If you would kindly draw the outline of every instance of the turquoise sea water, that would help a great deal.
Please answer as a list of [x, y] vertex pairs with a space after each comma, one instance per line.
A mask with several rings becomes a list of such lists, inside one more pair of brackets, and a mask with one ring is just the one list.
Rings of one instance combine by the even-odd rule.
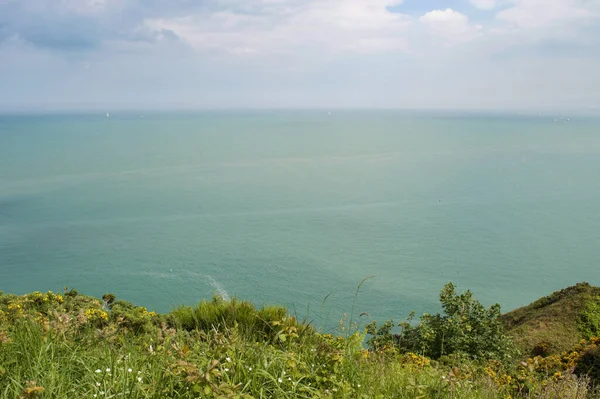
[[381, 111], [292, 111], [183, 113], [129, 114], [94, 115], [0, 116], [0, 290], [17, 293], [62, 289], [65, 285], [94, 296], [113, 291], [117, 296], [160, 311], [209, 297], [213, 292], [250, 299], [258, 303], [281, 303], [312, 319], [320, 320], [322, 299], [332, 292], [323, 309], [335, 320], [351, 309], [356, 286], [365, 276], [377, 276], [364, 284], [357, 299], [356, 313], [365, 312], [378, 319], [404, 317], [411, 311], [437, 311], [437, 293], [448, 280], [471, 290], [486, 304], [499, 302], [506, 311], [581, 280], [600, 285], [600, 120], [588, 118], [558, 119], [549, 116], [451, 115]]

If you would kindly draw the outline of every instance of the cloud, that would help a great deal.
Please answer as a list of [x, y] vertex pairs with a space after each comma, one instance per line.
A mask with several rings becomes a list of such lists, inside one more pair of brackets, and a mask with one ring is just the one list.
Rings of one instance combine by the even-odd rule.
[[274, 1], [248, 1], [241, 7], [235, 6], [228, 7], [228, 2], [218, 2], [219, 10], [209, 10], [184, 17], [147, 19], [144, 23], [152, 29], [169, 29], [191, 45], [195, 49], [202, 52], [260, 55], [276, 53], [283, 54], [309, 49], [311, 53], [324, 51], [339, 54], [349, 52], [376, 52], [406, 49], [408, 45], [406, 34], [412, 22], [408, 16], [390, 11], [389, 7], [401, 4], [399, 0], [332, 0]]
[[419, 22], [427, 26], [430, 31], [435, 35], [441, 38], [447, 43], [453, 44], [461, 42], [469, 41], [475, 38], [482, 27], [481, 25], [472, 25], [469, 20], [468, 16], [448, 8], [444, 10], [434, 10], [427, 13], [419, 18]]
[[174, 0], [167, 3], [156, 0], [36, 0], [26, 2], [10, 1], [0, 4], [0, 39], [15, 36], [38, 47], [66, 50], [94, 49], [108, 42], [141, 42], [180, 38], [192, 48], [206, 54], [258, 55], [287, 53], [309, 48], [341, 54], [349, 52], [366, 53], [407, 49], [406, 32], [411, 23], [410, 17], [390, 10], [402, 4], [402, 0], [212, 0], [204, 1]]
[[16, 37], [37, 47], [69, 51], [88, 50], [100, 47], [106, 41], [153, 41], [165, 38], [173, 38], [169, 34], [162, 31], [150, 31], [142, 24], [144, 16], [148, 10], [139, 3], [128, 0], [121, 1], [113, 0], [59, 0], [55, 1], [41, 0], [29, 0], [25, 2], [15, 1], [0, 2], [0, 41], [9, 37]]
[[[502, 7], [495, 15], [495, 21], [485, 20], [486, 30], [468, 15], [449, 8], [432, 10], [420, 16], [407, 14], [402, 0], [173, 0], [167, 3], [159, 0], [44, 0], [8, 1], [0, 2], [0, 41], [14, 37], [42, 48], [67, 51], [95, 50], [101, 47], [112, 46], [117, 49], [148, 48], [147, 44], [178, 40], [197, 52], [209, 56], [273, 57], [279, 54], [296, 58], [329, 59], [347, 54], [421, 53], [438, 45], [463, 44], [484, 36], [493, 42], [505, 41], [509, 46], [520, 40], [525, 42], [575, 34], [582, 31], [578, 24], [595, 19], [600, 11], [600, 0], [470, 0], [475, 7], [486, 10]], [[535, 36], [525, 32], [536, 30]]]
[[599, 102], [600, 71], [600, 0], [470, 0], [473, 7], [449, 8], [440, 0], [267, 0], [0, 0], [0, 107], [17, 104], [47, 104], [64, 107], [121, 107], [176, 105], [205, 107], [286, 106], [347, 106], [462, 107], [588, 103]]
[[554, 28], [574, 24], [595, 18], [598, 18], [598, 6], [600, 3], [596, 0], [589, 1], [583, 0], [513, 0], [514, 6], [501, 11], [497, 15], [497, 19], [507, 23], [512, 27], [524, 29]]

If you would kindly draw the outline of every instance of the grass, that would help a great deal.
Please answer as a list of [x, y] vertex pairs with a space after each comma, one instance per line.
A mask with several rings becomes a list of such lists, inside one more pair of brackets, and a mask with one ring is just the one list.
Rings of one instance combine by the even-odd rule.
[[594, 304], [600, 304], [600, 288], [592, 286], [586, 283], [580, 283], [575, 286], [567, 288], [540, 299], [527, 306], [517, 309], [502, 316], [506, 326], [507, 333], [513, 337], [515, 342], [524, 354], [531, 355], [545, 355], [562, 353], [575, 345], [582, 339], [590, 338], [592, 334], [586, 334], [587, 325], [590, 321], [582, 321], [582, 316], [585, 310]]
[[[314, 328], [293, 318], [282, 307], [258, 307], [237, 298], [227, 302], [218, 296], [192, 307], [180, 307], [168, 314], [156, 314], [123, 301], [106, 302], [71, 291], [62, 295], [37, 292], [21, 296], [0, 294], [0, 398], [232, 398], [407, 398], [457, 398], [468, 399], [491, 398], [592, 398], [589, 381], [584, 377], [577, 377], [563, 366], [563, 359], [531, 359], [508, 368], [495, 361], [469, 361], [457, 356], [434, 361], [414, 353], [399, 353], [393, 346], [371, 351], [364, 349], [365, 333], [355, 329], [336, 336], [321, 333]], [[573, 353], [582, 353], [598, 343], [590, 341]], [[570, 354], [569, 361], [576, 362], [577, 356]]]

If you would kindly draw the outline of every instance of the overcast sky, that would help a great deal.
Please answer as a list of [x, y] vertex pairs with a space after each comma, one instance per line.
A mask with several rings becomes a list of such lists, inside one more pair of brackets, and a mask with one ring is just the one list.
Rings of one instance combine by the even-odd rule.
[[228, 108], [321, 107], [514, 109], [519, 108], [567, 108], [600, 109], [600, 0], [0, 0], [0, 109], [83, 109]]

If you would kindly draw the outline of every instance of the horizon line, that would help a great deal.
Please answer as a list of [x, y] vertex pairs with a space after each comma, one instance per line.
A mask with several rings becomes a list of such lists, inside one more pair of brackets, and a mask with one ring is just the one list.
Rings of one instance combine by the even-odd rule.
[[367, 107], [351, 106], [345, 107], [341, 106], [295, 107], [165, 107], [149, 107], [133, 106], [131, 107], [114, 108], [106, 107], [74, 108], [14, 107], [0, 108], [0, 115], [8, 116], [13, 115], [84, 115], [113, 113], [115, 115], [127, 115], [145, 113], [158, 113], [179, 112], [183, 113], [220, 112], [267, 112], [288, 111], [309, 112], [316, 111], [323, 112], [334, 111], [338, 112], [351, 111], [385, 111], [408, 112], [431, 112], [504, 114], [508, 113], [527, 116], [534, 114], [542, 116], [546, 113], [557, 113], [600, 114], [600, 106], [574, 107], [509, 107], [503, 108], [499, 107], [463, 108], [439, 107]]

